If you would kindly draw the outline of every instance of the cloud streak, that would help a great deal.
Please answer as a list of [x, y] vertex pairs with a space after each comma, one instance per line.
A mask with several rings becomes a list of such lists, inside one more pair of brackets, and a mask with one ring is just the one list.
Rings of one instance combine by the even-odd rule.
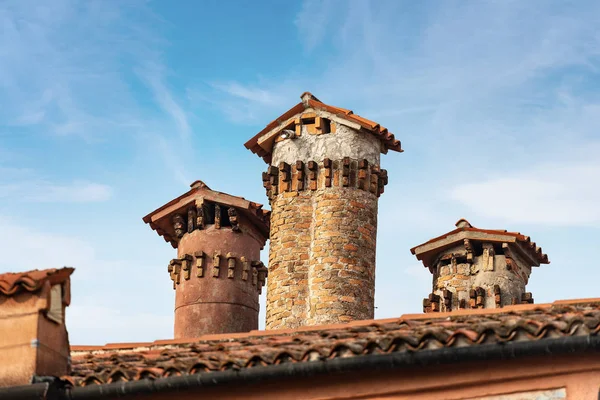
[[189, 142], [192, 132], [186, 113], [180, 105], [174, 98], [171, 92], [166, 86], [163, 78], [162, 67], [154, 63], [147, 63], [144, 68], [140, 69], [139, 74], [145, 82], [146, 81], [152, 92], [156, 101], [160, 107], [174, 122], [178, 129], [180, 140], [184, 142]]
[[[32, 0], [4, 1], [0, 6], [0, 57], [3, 61], [0, 67], [0, 135], [14, 136], [17, 128], [35, 130], [35, 135], [44, 138], [51, 136], [61, 139], [79, 138], [86, 144], [125, 142], [134, 136], [159, 135], [169, 146], [159, 145], [155, 149], [168, 166], [169, 154], [164, 149], [189, 141], [193, 133], [187, 112], [179, 97], [166, 80], [167, 69], [160, 53], [166, 42], [160, 35], [160, 26], [165, 23], [155, 15], [144, 0], [134, 0], [117, 4], [98, 1], [91, 1], [84, 4], [71, 0], [56, 0], [51, 6]], [[157, 107], [153, 110], [139, 94], [148, 91]], [[136, 82], [130, 78], [138, 71], [143, 71]], [[178, 132], [174, 138], [172, 132]]]
[[[146, 272], [147, 267], [138, 255], [135, 260], [114, 260], [101, 257], [95, 246], [80, 238], [67, 235], [61, 235], [33, 226], [27, 226], [13, 218], [0, 215], [0, 242], [5, 250], [0, 259], [0, 273], [8, 271], [27, 271], [33, 269], [58, 268], [65, 266], [75, 267], [75, 271], [71, 278], [72, 285], [73, 303], [67, 310], [67, 322], [71, 343], [80, 344], [99, 344], [127, 340], [134, 341], [144, 340], [149, 341], [172, 336], [173, 318], [170, 305], [164, 308], [165, 296], [155, 299], [136, 295], [129, 297], [125, 295], [130, 293], [130, 282], [139, 282], [140, 276], [146, 289], [150, 291], [157, 286], [164, 288], [167, 301], [172, 301], [172, 294], [168, 291], [170, 286], [166, 280], [156, 278]], [[140, 312], [140, 307], [145, 307], [144, 311]], [[161, 273], [159, 278], [165, 278]], [[154, 282], [153, 278], [160, 282]]]
[[463, 204], [470, 211], [478, 215], [513, 224], [531, 224], [563, 226], [600, 226], [600, 188], [597, 184], [600, 180], [600, 161], [591, 161], [587, 163], [569, 164], [546, 164], [533, 169], [510, 174], [506, 176], [460, 185], [450, 191], [451, 198]]
[[28, 168], [10, 167], [5, 167], [0, 164], [0, 199], [16, 200], [21, 202], [42, 203], [93, 203], [109, 201], [113, 197], [114, 191], [109, 185], [82, 180], [74, 180], [69, 183], [54, 182], [41, 178], [38, 172], [33, 169]]

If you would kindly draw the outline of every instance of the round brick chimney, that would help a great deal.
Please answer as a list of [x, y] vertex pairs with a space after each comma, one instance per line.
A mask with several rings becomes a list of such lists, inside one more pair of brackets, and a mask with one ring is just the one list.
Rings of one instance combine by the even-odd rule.
[[192, 338], [205, 334], [245, 332], [258, 328], [259, 296], [268, 271], [260, 261], [260, 251], [264, 246], [268, 233], [268, 212], [263, 211], [260, 205], [241, 198], [213, 191], [197, 180], [192, 186], [192, 190], [143, 218], [146, 222], [177, 249], [177, 258], [168, 263], [168, 271], [175, 290], [175, 321], [174, 338]]
[[387, 172], [380, 169], [380, 154], [390, 149], [401, 151], [399, 141], [377, 124], [354, 115], [351, 111], [325, 105], [309, 93], [302, 94], [302, 102], [271, 124], [245, 145], [261, 156], [270, 164], [262, 178], [271, 204], [271, 223], [266, 325], [268, 329], [297, 327], [307, 325], [347, 322], [353, 320], [372, 319], [374, 315], [374, 293], [378, 198], [387, 182]]

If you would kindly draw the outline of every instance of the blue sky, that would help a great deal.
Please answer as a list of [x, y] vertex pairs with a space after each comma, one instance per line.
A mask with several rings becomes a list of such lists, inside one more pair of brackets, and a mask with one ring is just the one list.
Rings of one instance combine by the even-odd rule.
[[307, 0], [298, 2], [266, 1], [150, 1], [0, 0], [0, 272], [74, 265], [73, 300], [66, 316], [72, 344], [152, 340], [172, 337], [173, 292], [166, 268], [175, 251], [143, 223], [141, 217], [187, 190], [189, 183], [200, 178], [214, 189], [266, 203], [260, 176], [266, 165], [242, 145], [270, 121], [298, 102], [301, 93], [308, 90], [329, 104], [348, 108], [389, 128], [401, 140], [406, 153], [384, 155], [382, 162], [391, 179], [380, 201], [377, 265], [376, 317], [383, 318], [421, 311], [421, 301], [431, 289], [431, 275], [409, 253], [409, 248], [452, 229], [457, 219], [464, 217], [477, 227], [516, 230], [531, 236], [549, 254], [552, 264], [534, 270], [528, 288], [538, 303], [568, 298], [599, 297], [595, 252], [600, 234], [600, 3], [592, 1], [420, 1]]

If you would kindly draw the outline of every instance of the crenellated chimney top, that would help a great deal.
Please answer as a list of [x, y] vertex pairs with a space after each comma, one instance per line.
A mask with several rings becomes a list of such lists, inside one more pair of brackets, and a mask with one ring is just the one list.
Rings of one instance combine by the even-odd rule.
[[506, 230], [490, 230], [475, 228], [465, 218], [456, 222], [456, 229], [413, 248], [410, 251], [429, 269], [433, 276], [433, 291], [423, 302], [424, 312], [451, 311], [458, 308], [499, 308], [508, 304], [533, 303], [532, 294], [524, 291], [533, 267], [542, 264], [549, 264], [548, 256], [529, 237], [517, 232], [510, 232]]

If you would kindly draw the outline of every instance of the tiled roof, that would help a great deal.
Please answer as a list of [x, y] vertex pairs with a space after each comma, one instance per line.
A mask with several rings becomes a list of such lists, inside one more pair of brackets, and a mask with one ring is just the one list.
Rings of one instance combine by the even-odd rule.
[[549, 338], [564, 338], [578, 336], [597, 336], [600, 329], [600, 298], [583, 300], [561, 301], [548, 304], [509, 306], [501, 309], [481, 310], [463, 310], [447, 313], [406, 315], [396, 319], [359, 321], [343, 325], [305, 327], [293, 330], [255, 331], [247, 333], [203, 336], [195, 340], [171, 340], [143, 343], [72, 347], [72, 374], [64, 378], [76, 386], [206, 373], [233, 369], [235, 370], [288, 363], [309, 363], [313, 361], [384, 354], [418, 352], [422, 350], [437, 350], [516, 342], [532, 342]]
[[11, 296], [20, 292], [25, 291], [34, 292], [42, 288], [45, 283], [56, 284], [64, 283], [70, 276], [75, 269], [66, 267], [59, 269], [33, 270], [31, 271], [16, 273], [8, 273], [0, 274], [0, 296]]
[[[543, 253], [542, 248], [538, 246], [535, 242], [532, 242], [530, 237], [517, 232], [510, 232], [506, 230], [494, 229], [482, 229], [474, 227], [465, 219], [461, 219], [455, 224], [457, 228], [451, 231], [412, 248], [410, 250], [413, 255], [417, 254], [419, 260], [422, 260], [419, 249], [437, 242], [441, 242], [462, 232], [472, 233], [476, 235], [468, 239], [479, 240], [487, 240], [491, 242], [498, 242], [503, 237], [510, 237], [515, 239], [515, 241], [523, 245], [526, 251], [540, 264], [550, 264], [547, 254]], [[456, 237], [456, 242], [463, 240], [456, 235]]]
[[245, 147], [269, 162], [270, 151], [266, 151], [257, 143], [260, 137], [277, 127], [282, 123], [309, 108], [326, 111], [348, 121], [358, 124], [364, 131], [374, 135], [382, 141], [387, 149], [402, 152], [401, 143], [392, 133], [378, 123], [359, 116], [355, 114], [350, 110], [329, 105], [322, 102], [309, 92], [305, 92], [301, 97], [303, 100], [270, 123], [262, 130], [247, 142], [245, 143]]

